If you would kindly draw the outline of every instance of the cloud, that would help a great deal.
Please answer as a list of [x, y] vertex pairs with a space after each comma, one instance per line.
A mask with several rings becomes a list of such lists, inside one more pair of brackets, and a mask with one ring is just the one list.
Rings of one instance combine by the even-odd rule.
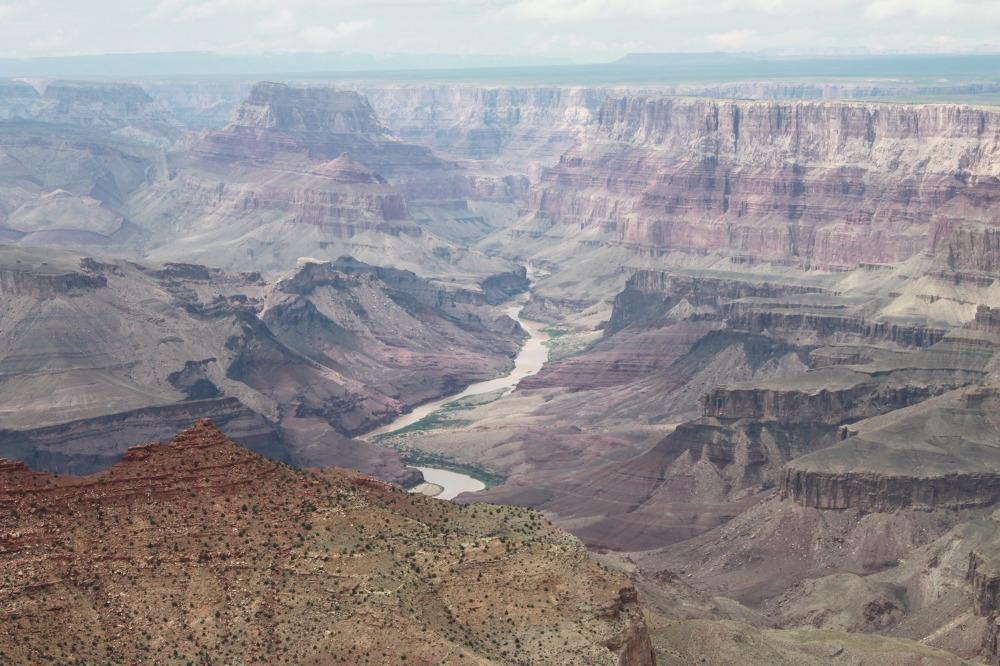
[[700, 0], [514, 0], [505, 11], [519, 18], [531, 20], [560, 21], [579, 21], [622, 18], [659, 18], [704, 15], [716, 15], [739, 10], [771, 14], [795, 9], [795, 0], [717, 0], [711, 3]]
[[287, 4], [278, 0], [160, 0], [149, 15], [152, 20], [191, 21], [198, 21], [225, 15], [243, 18], [249, 13], [255, 13], [271, 11], [279, 11]]
[[610, 41], [574, 34], [554, 34], [543, 40], [536, 41], [526, 48], [526, 52], [535, 55], [550, 56], [570, 52], [596, 54], [604, 56], [612, 53], [614, 58], [621, 53], [654, 51], [655, 47], [651, 43], [640, 41]]
[[926, 20], [939, 20], [956, 19], [961, 17], [978, 18], [986, 20], [996, 20], [1000, 15], [1000, 5], [994, 0], [873, 0], [864, 4], [864, 17], [875, 20], [881, 20], [910, 17]]
[[664, 16], [682, 13], [690, 5], [695, 4], [686, 0], [659, 2], [652, 0], [517, 0], [509, 9], [510, 13], [520, 18], [532, 20], [561, 21], [573, 21], [632, 16]]
[[271, 16], [260, 20], [255, 25], [257, 30], [265, 32], [281, 32], [293, 29], [297, 25], [297, 20], [295, 14], [285, 6]]
[[799, 19], [824, 16], [844, 19], [852, 17], [877, 20], [907, 17], [925, 20], [957, 19], [963, 17], [978, 17], [996, 19], [1000, 14], [1000, 4], [995, 0], [825, 0], [821, 3], [804, 0], [717, 0], [710, 2], [699, 0], [507, 0], [503, 12], [521, 19], [556, 22], [587, 21], [610, 19], [644, 19], [708, 16], [719, 16], [738, 13], [743, 15], [795, 17]]
[[725, 32], [715, 33], [707, 36], [706, 41], [714, 47], [723, 50], [738, 50], [747, 48], [756, 40], [756, 34], [753, 30], [747, 29], [736, 29]]
[[321, 50], [335, 48], [341, 45], [340, 43], [373, 25], [371, 20], [357, 20], [338, 23], [334, 27], [318, 26], [310, 26], [301, 32], [301, 38], [306, 45], [314, 50]]
[[57, 29], [44, 36], [33, 39], [28, 42], [28, 48], [35, 53], [46, 54], [60, 47], [65, 42], [65, 34], [63, 30]]
[[875, 0], [868, 4], [864, 11], [866, 17], [877, 20], [882, 20], [907, 15], [916, 16], [922, 18], [948, 18], [953, 16], [962, 9], [959, 5], [966, 4], [958, 0]]
[[141, 0], [127, 4], [116, 0], [91, 0], [75, 3], [64, 0], [0, 0], [0, 54], [16, 56], [93, 53], [196, 50], [244, 53], [344, 50], [374, 52], [526, 54], [535, 53], [587, 62], [615, 58], [628, 51], [770, 50], [786, 53], [807, 52], [814, 53], [862, 49], [885, 51], [969, 51], [1000, 42], [1000, 0], [659, 0], [333, 0]]

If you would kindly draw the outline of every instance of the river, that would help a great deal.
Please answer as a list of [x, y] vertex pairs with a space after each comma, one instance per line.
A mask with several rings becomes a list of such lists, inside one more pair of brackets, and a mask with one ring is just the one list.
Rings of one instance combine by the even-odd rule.
[[[548, 348], [544, 343], [550, 338], [543, 330], [544, 324], [521, 318], [521, 313], [530, 297], [530, 291], [506, 309], [506, 314], [517, 321], [529, 335], [516, 357], [513, 369], [504, 376], [472, 384], [461, 392], [420, 405], [407, 414], [403, 414], [391, 422], [365, 434], [361, 438], [369, 441], [376, 436], [393, 432], [415, 423], [435, 412], [445, 405], [461, 398], [503, 390], [505, 395], [514, 390], [521, 379], [538, 373], [548, 359]], [[474, 492], [486, 488], [482, 482], [470, 476], [455, 471], [428, 467], [418, 467], [424, 474], [427, 483], [416, 487], [416, 491], [443, 499], [451, 499], [463, 492]]]

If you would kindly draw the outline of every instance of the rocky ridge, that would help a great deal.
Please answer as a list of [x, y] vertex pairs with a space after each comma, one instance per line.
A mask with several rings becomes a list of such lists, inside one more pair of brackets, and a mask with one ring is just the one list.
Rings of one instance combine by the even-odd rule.
[[654, 663], [643, 617], [628, 579], [594, 564], [577, 541], [550, 526], [534, 512], [500, 507], [461, 507], [405, 493], [379, 481], [342, 470], [297, 471], [256, 456], [232, 443], [208, 421], [200, 421], [165, 444], [133, 447], [113, 468], [89, 477], [60, 477], [34, 472], [17, 463], [0, 462], [0, 505], [5, 508], [0, 531], [0, 575], [5, 583], [0, 605], [3, 659], [13, 662], [76, 659], [111, 661], [268, 658], [273, 660], [330, 663], [492, 663], [530, 659], [556, 664], [607, 663], [638, 666]]

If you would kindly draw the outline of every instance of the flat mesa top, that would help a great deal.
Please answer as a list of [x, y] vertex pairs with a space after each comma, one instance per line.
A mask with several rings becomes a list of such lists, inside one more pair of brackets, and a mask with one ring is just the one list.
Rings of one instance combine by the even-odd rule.
[[56, 275], [80, 271], [80, 256], [48, 248], [19, 247], [6, 245], [0, 245], [0, 270], [30, 272], [46, 275]]
[[906, 408], [862, 421], [850, 428], [856, 434], [837, 445], [793, 460], [788, 465], [789, 469], [811, 472], [852, 473], [927, 478], [960, 475], [993, 474], [1000, 472], [1000, 442], [995, 438], [1000, 426], [1000, 396], [995, 392], [974, 389], [953, 391]]

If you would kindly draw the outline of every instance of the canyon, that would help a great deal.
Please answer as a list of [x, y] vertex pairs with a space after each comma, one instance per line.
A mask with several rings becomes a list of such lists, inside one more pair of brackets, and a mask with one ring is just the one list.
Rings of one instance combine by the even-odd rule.
[[[1000, 663], [998, 580], [1000, 272], [1000, 110], [989, 104], [989, 82], [810, 81], [532, 85], [287, 78], [287, 80], [8, 81], [0, 87], [0, 453], [0, 502], [9, 508], [1, 535], [5, 625], [20, 627], [0, 649], [11, 662], [78, 653], [94, 658], [174, 660], [268, 645], [277, 658], [352, 663], [519, 663], [620, 663]], [[982, 103], [919, 100], [931, 96], [984, 96]], [[446, 503], [399, 490], [442, 491]], [[279, 587], [274, 608], [254, 605]]]
[[[332, 464], [334, 460], [405, 483], [420, 474], [403, 466], [395, 454], [348, 439], [415, 405], [474, 380], [489, 378], [510, 366], [517, 347], [518, 324], [489, 303], [502, 286], [480, 291], [443, 287], [406, 271], [371, 266], [349, 258], [327, 263], [305, 262], [274, 283], [255, 273], [234, 273], [192, 264], [143, 265], [127, 261], [102, 262], [68, 253], [7, 246], [0, 249], [3, 346], [0, 448], [36, 466], [60, 472], [89, 472], [111, 463], [134, 441], [169, 435], [194, 418], [209, 417], [261, 453], [301, 465]], [[523, 272], [497, 284], [518, 289]]]

